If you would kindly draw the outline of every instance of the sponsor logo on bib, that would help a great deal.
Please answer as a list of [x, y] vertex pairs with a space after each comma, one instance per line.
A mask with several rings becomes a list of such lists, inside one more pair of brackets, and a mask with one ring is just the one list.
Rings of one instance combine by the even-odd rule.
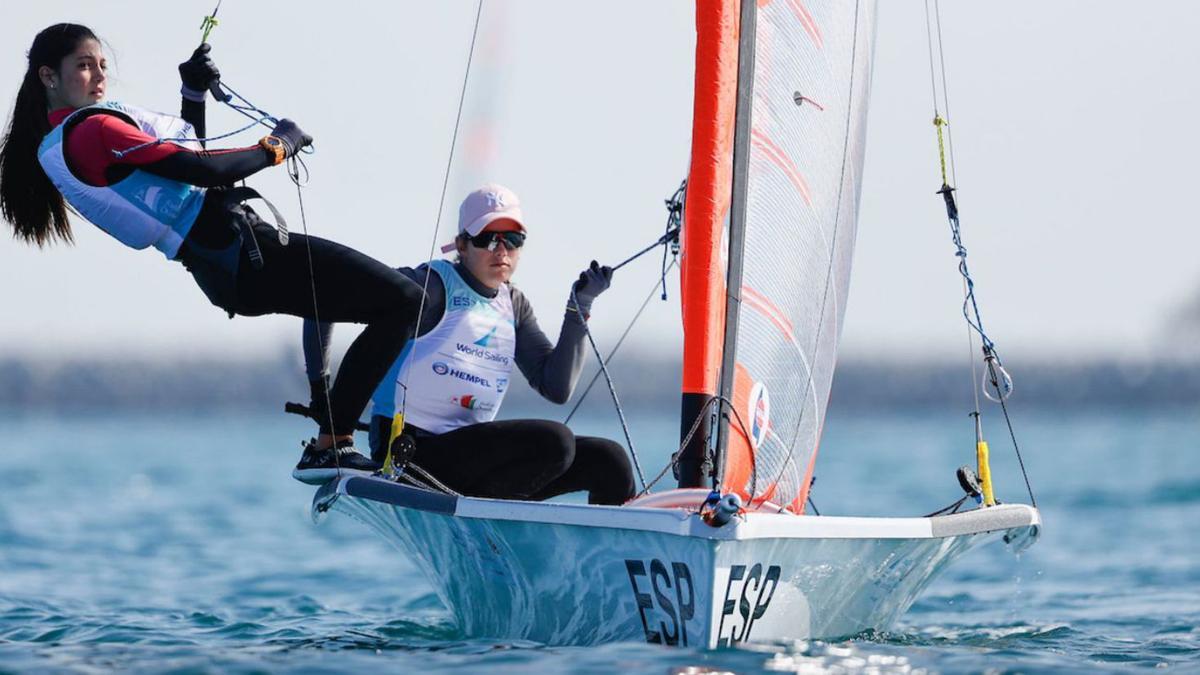
[[456, 343], [456, 350], [460, 353], [472, 356], [485, 361], [497, 363], [507, 366], [510, 361], [508, 356], [471, 344]]
[[475, 345], [482, 347], [486, 347], [490, 346], [495, 337], [496, 327], [493, 327], [489, 332], [479, 339], [474, 342]]
[[451, 402], [464, 408], [471, 410], [480, 410], [486, 412], [492, 411], [495, 407], [493, 403], [480, 401], [476, 396], [468, 394], [466, 395], [456, 396], [451, 398]]
[[432, 369], [437, 375], [451, 377], [489, 389], [492, 388], [492, 384], [488, 379], [450, 366], [444, 362], [438, 362], [432, 363]]

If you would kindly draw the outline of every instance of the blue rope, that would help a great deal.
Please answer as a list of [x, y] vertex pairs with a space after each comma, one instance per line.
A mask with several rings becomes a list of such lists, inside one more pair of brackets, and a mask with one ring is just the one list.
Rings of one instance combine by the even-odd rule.
[[[222, 81], [219, 86], [229, 95], [222, 102], [235, 111], [251, 120], [250, 124], [225, 134], [203, 138], [189, 138], [185, 137], [158, 139], [132, 147], [122, 151], [113, 151], [116, 158], [121, 159], [132, 153], [145, 148], [159, 145], [166, 142], [182, 143], [187, 142], [198, 142], [205, 143], [222, 140], [243, 133], [260, 124], [271, 131], [279, 123], [279, 119], [257, 106]], [[314, 152], [312, 146], [307, 146], [300, 151], [305, 154], [310, 154]], [[239, 103], [233, 102], [235, 97]]]
[[980, 336], [985, 352], [999, 357], [995, 349], [995, 344], [987, 335], [982, 326], [982, 320], [974, 292], [974, 283], [969, 271], [967, 263], [967, 250], [963, 244], [959, 220], [956, 207], [949, 216], [953, 242], [956, 248], [955, 254], [959, 259], [958, 269], [966, 284], [967, 290], [962, 307], [962, 313], [969, 326]]

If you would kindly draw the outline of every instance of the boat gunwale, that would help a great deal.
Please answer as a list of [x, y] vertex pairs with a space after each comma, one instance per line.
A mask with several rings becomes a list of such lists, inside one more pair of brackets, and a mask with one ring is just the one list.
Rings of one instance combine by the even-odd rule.
[[1030, 528], [1036, 537], [1041, 526], [1040, 513], [1036, 508], [1022, 504], [1006, 504], [947, 515], [927, 517], [888, 517], [820, 516], [749, 512], [720, 528], [705, 524], [696, 512], [677, 507], [670, 508], [553, 503], [450, 496], [372, 476], [344, 476], [322, 486], [313, 498], [314, 514], [325, 511], [340, 497], [350, 497], [413, 510], [467, 519], [507, 521], [633, 530], [712, 540], [799, 539], [936, 539]]

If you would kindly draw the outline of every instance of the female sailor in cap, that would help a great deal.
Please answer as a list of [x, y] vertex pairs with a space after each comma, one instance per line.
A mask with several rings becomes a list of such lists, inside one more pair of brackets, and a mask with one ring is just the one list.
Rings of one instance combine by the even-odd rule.
[[[400, 273], [428, 288], [416, 338], [408, 342], [373, 397], [371, 443], [373, 458], [381, 462], [393, 437], [392, 426], [397, 412], [403, 412], [404, 432], [416, 445], [411, 461], [457, 492], [473, 496], [539, 500], [574, 491], [588, 491], [590, 503], [621, 504], [634, 494], [633, 474], [624, 449], [612, 440], [574, 435], [566, 425], [546, 420], [495, 420], [516, 368], [543, 397], [560, 405], [569, 399], [580, 376], [586, 354], [584, 321], [595, 298], [609, 286], [612, 270], [593, 262], [574, 284], [574, 301], [568, 304], [557, 344], [552, 344], [540, 328], [528, 300], [510, 281], [519, 263], [526, 234], [519, 202], [514, 192], [493, 183], [469, 194], [461, 204], [457, 237], [442, 252], [457, 251], [458, 261], [436, 260], [416, 268], [401, 268]], [[306, 321], [304, 345], [314, 404], [319, 405], [328, 356], [318, 348], [329, 343], [329, 327]], [[329, 478], [298, 465], [296, 477], [317, 482]]]
[[[0, 209], [17, 238], [39, 246], [73, 239], [68, 207], [125, 245], [135, 249], [154, 248], [189, 271], [210, 301], [233, 316], [281, 313], [330, 321], [363, 323], [367, 326], [348, 352], [331, 393], [330, 415], [321, 424], [321, 437], [311, 447], [314, 462], [349, 469], [373, 470], [376, 466], [351, 447], [335, 448], [334, 435], [349, 433], [376, 385], [398, 355], [416, 312], [421, 288], [390, 268], [347, 247], [313, 237], [291, 236], [266, 224], [243, 201], [259, 197], [255, 191], [232, 184], [293, 156], [313, 140], [294, 123], [284, 119], [259, 144], [239, 149], [206, 151], [196, 139], [205, 133], [205, 89], [220, 78], [204, 43], [179, 69], [183, 82], [182, 118], [107, 100], [107, 60], [96, 34], [84, 26], [64, 22], [38, 33], [28, 54], [27, 68], [0, 151]], [[312, 266], [320, 270], [321, 282], [312, 289], [308, 256], [311, 249]]]

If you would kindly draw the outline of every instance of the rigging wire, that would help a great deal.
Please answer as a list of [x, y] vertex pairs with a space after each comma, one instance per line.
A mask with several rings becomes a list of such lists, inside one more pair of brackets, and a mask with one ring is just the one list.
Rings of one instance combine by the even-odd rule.
[[[211, 83], [209, 89], [215, 99], [251, 120], [250, 124], [231, 132], [201, 139], [159, 139], [117, 153], [118, 158], [142, 148], [170, 141], [194, 140], [203, 144], [209, 141], [224, 139], [261, 125], [273, 131], [280, 120], [257, 106], [224, 82], [219, 80]], [[313, 320], [320, 324], [318, 296], [315, 278], [315, 270], [303, 199], [302, 188], [308, 183], [310, 176], [307, 166], [298, 153], [287, 159], [286, 170], [289, 178], [296, 187], [306, 252], [306, 256], [313, 306]], [[219, 0], [212, 14], [205, 16], [201, 24], [202, 36], [201, 44], [206, 43], [213, 29], [220, 25], [216, 17], [223, 1]], [[323, 388], [325, 408], [330, 435], [334, 434], [331, 398], [328, 386]], [[280, 244], [288, 244], [288, 231], [281, 218], [277, 218], [276, 223]], [[336, 437], [330, 449], [333, 456], [337, 477], [342, 477]], [[310, 155], [315, 151], [310, 145], [299, 152]], [[318, 346], [322, 353], [326, 350], [318, 333]]]
[[[706, 418], [706, 414], [713, 405], [719, 403], [722, 409], [727, 409], [733, 412], [735, 420], [741, 431], [748, 439], [752, 436], [742, 418], [731, 400], [722, 396], [714, 396], [707, 401], [697, 413], [691, 427], [682, 440], [677, 451], [671, 455], [670, 459], [664, 468], [648, 483], [644, 483], [644, 489], [636, 495], [634, 499], [647, 495], [653, 487], [665, 477], [668, 472], [676, 468], [680, 457]], [[751, 498], [747, 503], [752, 505], [757, 483], [757, 464], [754, 460], [755, 449], [750, 445], [751, 460]]]
[[[453, 131], [438, 204], [438, 209], [426, 264], [426, 272], [422, 287], [422, 292], [414, 327], [413, 343], [420, 339], [415, 333], [419, 329], [425, 305], [432, 268], [431, 263], [435, 258], [438, 240], [455, 153], [469, 81], [471, 69], [482, 13], [484, 0], [478, 0], [460, 93]], [[405, 369], [404, 380], [401, 384], [400, 420], [406, 408], [408, 387], [407, 385], [411, 369]]]
[[641, 467], [637, 452], [631, 437], [626, 419], [614, 385], [603, 356], [598, 347], [588, 325], [588, 318], [580, 311], [574, 284], [571, 288], [571, 302], [568, 309], [576, 312], [582, 324], [586, 336], [600, 364], [600, 371], [604, 376], [618, 416], [634, 465], [644, 489], [646, 485], [645, 477]]
[[[653, 250], [658, 246], [663, 246], [663, 258], [660, 278], [645, 299], [606, 358], [601, 361], [602, 366], [610, 363], [651, 301], [658, 289], [662, 289], [661, 300], [667, 300], [666, 283], [666, 274], [678, 264], [679, 246], [679, 238], [682, 226], [682, 213], [686, 187], [686, 178], [672, 196], [665, 201], [668, 212], [666, 231], [656, 242], [634, 254], [613, 268], [613, 272]], [[579, 409], [597, 381], [603, 373], [601, 369], [597, 371], [564, 420], [563, 424], [568, 424]], [[669, 253], [672, 257], [670, 263], [666, 262]]]
[[[656, 283], [624, 330], [622, 334], [603, 362], [606, 365], [611, 363], [617, 352], [631, 332], [633, 328], [660, 288], [664, 286], [665, 277], [659, 279]], [[587, 386], [577, 400], [574, 406], [562, 423], [568, 425], [585, 400], [596, 383], [603, 373], [599, 368], [595, 373]], [[668, 266], [668, 271], [672, 269], [678, 264], [674, 259]]]
[[[834, 264], [837, 235], [842, 223], [840, 216], [844, 191], [851, 132], [851, 117], [853, 110], [856, 68], [858, 60], [860, 3], [856, 1], [853, 30], [854, 39], [851, 48], [850, 76], [848, 89], [850, 93], [847, 102], [839, 185], [835, 212], [834, 231], [830, 241], [829, 262], [825, 271], [825, 286], [822, 298], [821, 317], [818, 324], [814, 341], [814, 358], [820, 347], [820, 339], [825, 327], [825, 309], [828, 301]], [[791, 466], [796, 470], [793, 458], [804, 419], [805, 403], [801, 403], [802, 407], [797, 420], [788, 452], [780, 466], [779, 472], [768, 485], [777, 485]], [[806, 376], [805, 387], [800, 400], [806, 403], [814, 386], [814, 376], [810, 367]], [[818, 427], [822, 424], [823, 416], [819, 411], [819, 404], [815, 403], [814, 413], [818, 415]], [[814, 444], [812, 451], [816, 454], [817, 448]], [[753, 501], [754, 495], [751, 493], [749, 502]], [[796, 482], [803, 483], [803, 476]]]
[[[950, 124], [941, 115], [938, 102], [939, 85], [938, 72], [940, 68], [940, 86], [942, 105], [948, 119], [950, 111], [943, 36], [940, 18], [940, 0], [925, 0], [925, 11], [934, 114], [934, 123], [937, 133], [941, 166], [942, 187], [939, 191], [944, 200], [964, 291], [962, 313], [967, 325], [969, 351], [974, 354], [973, 333], [979, 334], [987, 370], [980, 387], [976, 388], [977, 375], [974, 357], [971, 358], [971, 387], [974, 397], [975, 409], [972, 415], [976, 419], [977, 439], [979, 435], [980, 406], [977, 392], [981, 389], [986, 397], [1000, 404], [1009, 434], [1032, 505], [1036, 508], [1036, 501], [1020, 450], [1006, 402], [1013, 389], [1012, 378], [1005, 369], [993, 342], [985, 332], [974, 290], [974, 284], [967, 265], [967, 250], [963, 244], [958, 208], [954, 194], [957, 190], [956, 165]], [[935, 30], [937, 60], [939, 68], [935, 68]], [[997, 393], [994, 397], [989, 393], [988, 385]], [[943, 129], [945, 134], [945, 147], [943, 147]], [[930, 10], [931, 2], [933, 6], [932, 17]], [[947, 153], [949, 159], [947, 172]]]

